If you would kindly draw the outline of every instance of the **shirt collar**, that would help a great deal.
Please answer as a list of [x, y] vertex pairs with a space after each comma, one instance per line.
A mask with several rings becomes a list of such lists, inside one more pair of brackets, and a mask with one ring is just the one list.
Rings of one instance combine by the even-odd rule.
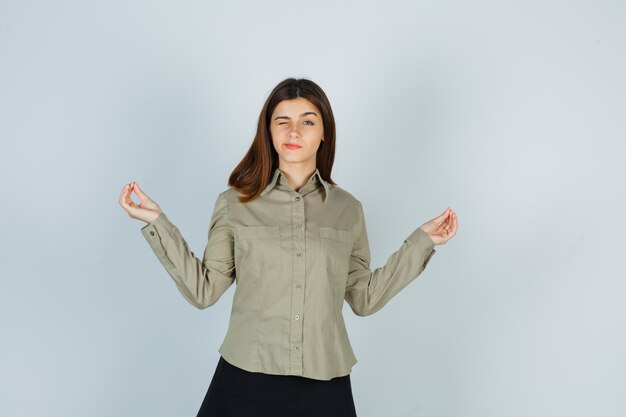
[[[315, 184], [321, 183], [324, 189], [324, 202], [326, 202], [328, 198], [330, 186], [322, 177], [317, 167], [314, 172], [303, 187], [299, 190], [305, 194], [318, 188]], [[278, 168], [276, 168], [269, 183], [261, 193], [259, 197], [262, 197], [275, 187], [279, 185], [288, 187], [288, 182], [283, 172]]]

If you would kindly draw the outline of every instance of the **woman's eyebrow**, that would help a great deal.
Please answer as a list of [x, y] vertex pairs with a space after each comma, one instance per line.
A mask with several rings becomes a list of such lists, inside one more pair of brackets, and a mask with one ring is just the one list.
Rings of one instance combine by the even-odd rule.
[[[314, 112], [310, 111], [309, 112], [305, 112], [300, 115], [301, 116], [305, 116], [311, 114], [317, 117], [319, 116]], [[292, 119], [288, 116], [278, 116], [273, 120], [282, 119]]]

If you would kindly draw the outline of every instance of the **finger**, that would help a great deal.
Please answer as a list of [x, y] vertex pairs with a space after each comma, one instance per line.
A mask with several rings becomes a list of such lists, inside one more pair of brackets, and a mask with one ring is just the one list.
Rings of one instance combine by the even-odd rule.
[[449, 218], [446, 223], [446, 227], [449, 234], [451, 237], [456, 232], [455, 219], [455, 215], [453, 211], [451, 211]]
[[120, 204], [124, 207], [126, 207], [128, 202], [129, 196], [131, 192], [131, 184], [126, 184], [123, 190], [122, 191], [120, 198]]
[[454, 212], [452, 212], [449, 223], [447, 227], [448, 232], [450, 237], [454, 236], [455, 233], [456, 235], [456, 225], [457, 223], [456, 218]]
[[456, 232], [459, 228], [459, 220], [456, 216], [456, 213], [454, 213], [454, 234], [456, 234]]
[[451, 216], [448, 216], [441, 222], [439, 226], [445, 231], [447, 232], [450, 228], [451, 224]]
[[131, 184], [128, 191], [125, 195], [125, 203], [127, 207], [132, 208], [136, 207], [137, 206], [133, 199], [132, 198], [131, 187], [132, 189], [132, 184]]
[[130, 188], [128, 184], [124, 190], [122, 196], [120, 200], [120, 203], [122, 206], [126, 211], [130, 211], [131, 207], [130, 206], [129, 192]]
[[126, 184], [122, 189], [120, 193], [119, 198], [118, 200], [120, 204], [122, 204], [123, 198], [127, 188], [128, 188], [128, 184]]

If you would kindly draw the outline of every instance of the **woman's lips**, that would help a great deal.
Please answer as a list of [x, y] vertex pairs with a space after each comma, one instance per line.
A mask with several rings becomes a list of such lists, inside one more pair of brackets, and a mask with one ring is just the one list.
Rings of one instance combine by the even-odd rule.
[[285, 144], [285, 145], [287, 148], [292, 150], [301, 148], [301, 146], [293, 144]]

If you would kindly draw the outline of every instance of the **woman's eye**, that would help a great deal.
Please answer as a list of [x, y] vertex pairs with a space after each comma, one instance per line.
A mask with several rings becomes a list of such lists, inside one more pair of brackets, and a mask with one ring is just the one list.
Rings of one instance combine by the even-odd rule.
[[[310, 125], [314, 125], [314, 123], [310, 121], [306, 121], [303, 123], [310, 123]], [[281, 122], [277, 124], [282, 125], [287, 124], [287, 122], [286, 122]]]

